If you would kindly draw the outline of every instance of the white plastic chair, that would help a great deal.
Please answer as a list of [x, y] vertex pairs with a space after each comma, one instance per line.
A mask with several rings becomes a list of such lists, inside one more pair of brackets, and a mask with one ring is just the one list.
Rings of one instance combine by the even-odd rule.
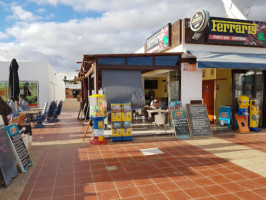
[[163, 125], [164, 125], [165, 129], [166, 132], [166, 122], [165, 124], [166, 118], [166, 113], [160, 113], [156, 115], [155, 114], [154, 129], [155, 131], [155, 126], [158, 125], [158, 126]]

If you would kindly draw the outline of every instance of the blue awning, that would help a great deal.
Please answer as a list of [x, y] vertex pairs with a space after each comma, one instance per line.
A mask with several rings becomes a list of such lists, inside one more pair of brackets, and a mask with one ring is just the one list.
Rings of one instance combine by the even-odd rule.
[[198, 67], [201, 68], [222, 68], [241, 69], [266, 69], [266, 54], [260, 54], [238, 53], [233, 53], [213, 52], [191, 51], [189, 52], [196, 57], [198, 63]]

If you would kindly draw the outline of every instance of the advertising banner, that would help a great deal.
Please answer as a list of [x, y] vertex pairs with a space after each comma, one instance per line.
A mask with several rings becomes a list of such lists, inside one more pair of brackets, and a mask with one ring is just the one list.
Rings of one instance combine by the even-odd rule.
[[[25, 95], [28, 102], [29, 102], [29, 106], [33, 107], [37, 107], [38, 105], [38, 100], [39, 86], [37, 81], [20, 81], [19, 83], [20, 91], [20, 95]], [[0, 94], [4, 101], [8, 101], [8, 82], [4, 81], [3, 81], [1, 82], [0, 83]]]
[[151, 36], [146, 40], [146, 53], [156, 53], [160, 52], [169, 47], [170, 47], [171, 43], [170, 38], [170, 30], [171, 24], [169, 23], [163, 27]]
[[266, 31], [266, 23], [264, 22], [251, 21], [232, 19], [213, 17], [210, 18], [209, 27], [210, 25], [209, 30], [208, 43], [212, 43], [227, 44], [235, 45], [256, 46], [260, 46], [265, 47], [266, 45], [266, 35], [265, 37]]

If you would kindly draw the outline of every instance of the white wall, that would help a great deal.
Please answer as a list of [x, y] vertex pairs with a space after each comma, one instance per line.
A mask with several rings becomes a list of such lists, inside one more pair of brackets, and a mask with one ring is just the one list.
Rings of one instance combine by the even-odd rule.
[[[19, 67], [18, 73], [19, 75], [19, 80], [22, 81], [37, 81], [39, 85], [39, 95], [38, 99], [39, 107], [43, 107], [45, 103], [45, 102], [49, 102], [53, 100], [64, 100], [65, 98], [65, 86], [63, 80], [62, 81], [60, 77], [60, 81], [54, 74], [52, 78], [51, 72], [56, 73], [54, 69], [51, 67], [49, 63], [39, 62], [21, 62], [17, 60]], [[0, 62], [0, 71], [1, 69], [0, 77], [0, 81], [8, 81], [9, 75], [9, 68], [11, 61], [7, 61], [9, 62]], [[57, 85], [57, 91], [56, 91], [58, 94], [57, 98], [59, 99], [54, 99], [50, 92], [51, 86], [50, 88], [50, 83], [53, 83], [53, 85]]]
[[183, 67], [184, 63], [182, 63], [181, 68], [181, 98], [183, 110], [186, 110], [186, 104], [189, 104], [191, 99], [202, 99], [202, 70], [198, 68], [197, 67], [196, 71], [183, 71]]
[[61, 100], [65, 100], [65, 84], [63, 80], [61, 75], [57, 74], [57, 73], [49, 64], [49, 79], [50, 93], [51, 101], [54, 100], [58, 102]]

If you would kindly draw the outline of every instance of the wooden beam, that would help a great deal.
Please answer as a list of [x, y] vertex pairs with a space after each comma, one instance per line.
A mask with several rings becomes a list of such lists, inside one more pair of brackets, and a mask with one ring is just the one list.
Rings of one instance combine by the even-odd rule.
[[89, 70], [85, 75], [85, 76], [73, 79], [75, 80], [73, 81], [78, 81], [88, 78], [88, 77], [94, 69], [95, 67], [96, 66], [92, 66]]

